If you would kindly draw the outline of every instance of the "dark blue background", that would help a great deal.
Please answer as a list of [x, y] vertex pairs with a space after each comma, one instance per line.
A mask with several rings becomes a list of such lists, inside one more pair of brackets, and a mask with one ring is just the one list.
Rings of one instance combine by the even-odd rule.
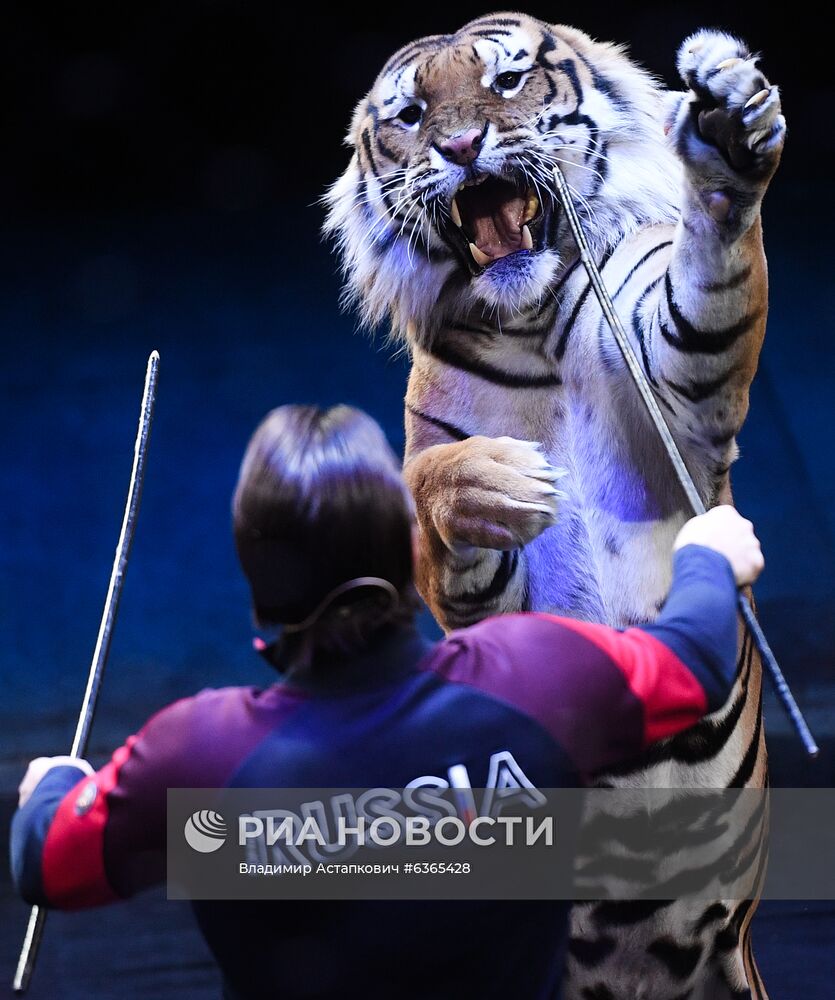
[[[113, 5], [9, 6], [0, 46], [4, 90], [0, 205], [5, 221], [0, 249], [0, 321], [5, 347], [0, 374], [0, 548], [4, 652], [0, 674], [0, 791], [12, 791], [25, 759], [69, 748], [121, 522], [145, 363], [152, 347], [161, 353], [160, 390], [142, 511], [92, 746], [94, 756], [122, 741], [155, 708], [206, 685], [269, 682], [271, 674], [251, 652], [246, 589], [236, 567], [229, 529], [229, 502], [243, 448], [258, 419], [282, 401], [354, 402], [380, 420], [396, 448], [402, 446], [402, 401], [408, 361], [355, 327], [355, 317], [340, 313], [335, 260], [317, 236], [323, 213], [315, 201], [348, 160], [341, 142], [352, 108], [388, 54], [412, 36], [453, 29], [487, 8], [469, 3], [391, 12], [384, 25], [373, 11], [282, 13], [275, 4], [188, 1], [119, 11]], [[733, 479], [737, 503], [759, 528], [768, 564], [757, 593], [768, 635], [825, 748], [817, 766], [803, 763], [778, 711], [768, 710], [774, 774], [782, 783], [831, 784], [835, 645], [835, 475], [831, 458], [833, 358], [830, 294], [832, 200], [830, 190], [832, 85], [825, 39], [800, 5], [773, 15], [761, 5], [627, 4], [602, 3], [589, 10], [531, 10], [631, 44], [635, 55], [674, 84], [674, 50], [688, 32], [706, 23], [729, 26], [765, 52], [764, 69], [782, 87], [790, 132], [785, 161], [766, 200], [765, 223], [772, 291], [768, 334]], [[15, 947], [2, 944], [1, 971]]]

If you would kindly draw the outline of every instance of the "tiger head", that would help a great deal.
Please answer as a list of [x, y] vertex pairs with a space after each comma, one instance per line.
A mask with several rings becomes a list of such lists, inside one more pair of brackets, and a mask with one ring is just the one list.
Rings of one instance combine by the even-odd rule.
[[664, 140], [662, 95], [657, 83], [616, 45], [596, 42], [575, 28], [547, 25], [523, 14], [505, 13], [478, 18], [452, 35], [429, 36], [401, 48], [386, 63], [371, 90], [356, 108], [347, 141], [354, 151], [348, 168], [325, 196], [329, 211], [324, 231], [336, 237], [346, 277], [348, 299], [360, 306], [365, 322], [374, 325], [389, 317], [394, 333], [429, 338], [444, 321], [476, 311], [508, 323], [546, 298], [572, 252], [553, 178], [554, 166], [561, 165], [594, 250], [600, 253], [631, 229], [676, 218], [680, 175], [678, 162]]

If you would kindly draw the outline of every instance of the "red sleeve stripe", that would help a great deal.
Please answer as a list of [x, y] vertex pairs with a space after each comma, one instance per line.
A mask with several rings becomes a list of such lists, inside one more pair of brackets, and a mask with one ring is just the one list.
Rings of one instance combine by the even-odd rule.
[[[51, 905], [63, 909], [79, 909], [114, 901], [119, 898], [108, 882], [104, 866], [104, 832], [108, 817], [107, 796], [117, 784], [120, 769], [128, 759], [137, 737], [132, 736], [114, 753], [110, 762], [93, 776], [83, 778], [62, 800], [52, 821], [44, 846], [42, 860], [42, 882], [45, 894]], [[96, 795], [88, 809], [79, 804], [91, 784], [96, 785]]]
[[676, 654], [652, 635], [639, 629], [630, 629], [621, 633], [602, 625], [542, 614], [541, 617], [547, 618], [581, 635], [607, 655], [623, 674], [630, 689], [641, 703], [644, 713], [644, 745], [671, 736], [699, 721], [707, 711], [708, 705], [706, 693], [695, 676]]

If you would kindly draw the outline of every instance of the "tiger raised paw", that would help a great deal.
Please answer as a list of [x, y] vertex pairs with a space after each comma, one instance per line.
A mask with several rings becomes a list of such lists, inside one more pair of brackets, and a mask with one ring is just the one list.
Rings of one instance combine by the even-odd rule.
[[762, 193], [778, 165], [785, 141], [786, 131], [778, 87], [771, 85], [758, 66], [758, 57], [751, 54], [743, 41], [717, 31], [700, 31], [688, 38], [680, 48], [677, 61], [679, 72], [690, 92], [668, 96], [669, 109], [666, 129], [686, 168], [686, 175], [712, 218], [723, 223], [733, 223], [738, 230], [747, 229], [758, 209], [758, 199], [750, 194]]

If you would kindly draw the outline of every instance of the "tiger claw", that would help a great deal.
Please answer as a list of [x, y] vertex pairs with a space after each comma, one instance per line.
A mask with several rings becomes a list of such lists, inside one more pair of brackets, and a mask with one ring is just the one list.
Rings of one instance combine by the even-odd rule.
[[722, 70], [730, 68], [743, 62], [743, 59], [737, 57], [733, 57], [724, 60], [716, 65], [715, 70]]
[[759, 106], [766, 100], [770, 93], [770, 89], [766, 88], [758, 92], [749, 99], [744, 106], [744, 109], [746, 109]]

